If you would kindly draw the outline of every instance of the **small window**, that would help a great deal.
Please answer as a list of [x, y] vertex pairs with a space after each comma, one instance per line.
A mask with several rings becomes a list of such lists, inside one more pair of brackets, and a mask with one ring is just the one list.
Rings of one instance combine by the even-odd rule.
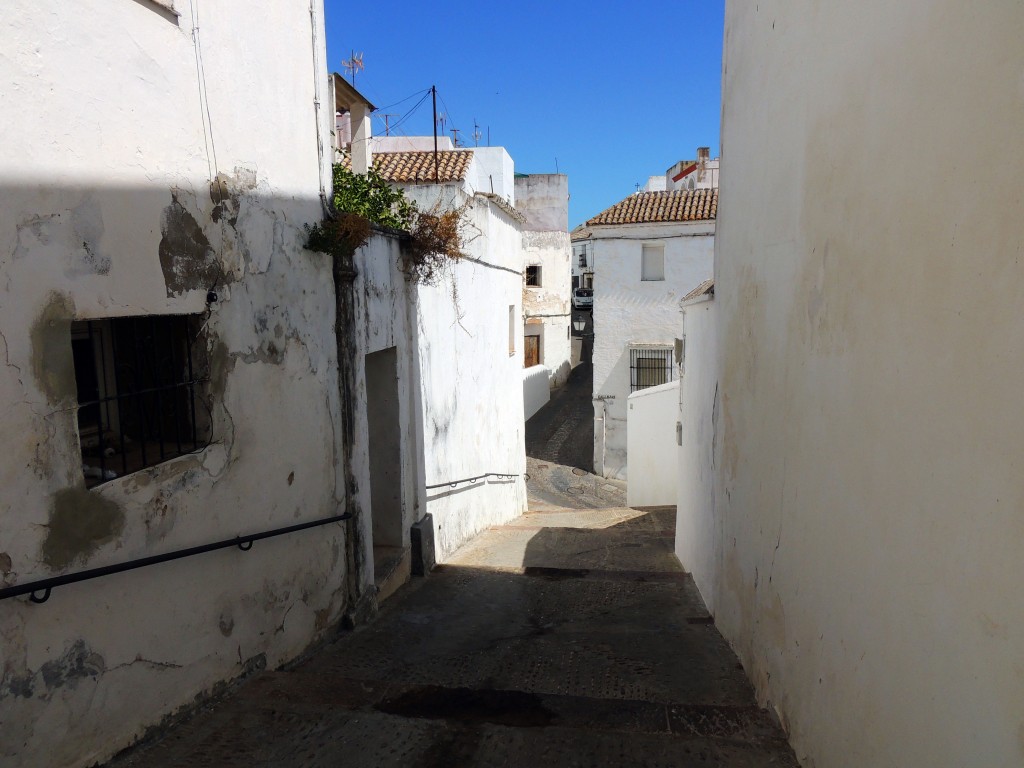
[[509, 355], [511, 356], [515, 354], [515, 337], [517, 325], [515, 315], [515, 305], [509, 305], [508, 320], [509, 318]]
[[526, 266], [526, 285], [530, 286], [541, 287], [541, 267], [536, 265]]
[[586, 260], [586, 254], [585, 250], [580, 250], [578, 257], [578, 266], [584, 269], [587, 265]]
[[152, 316], [81, 321], [72, 324], [71, 340], [76, 380], [82, 469], [87, 488], [206, 447], [210, 434], [210, 414], [204, 396], [208, 373], [204, 344], [196, 342], [202, 319], [196, 316]]
[[642, 245], [641, 276], [642, 281], [664, 281], [665, 277], [665, 267], [664, 246], [652, 245]]
[[667, 383], [673, 380], [673, 360], [674, 348], [630, 348], [630, 357], [631, 392], [650, 387]]

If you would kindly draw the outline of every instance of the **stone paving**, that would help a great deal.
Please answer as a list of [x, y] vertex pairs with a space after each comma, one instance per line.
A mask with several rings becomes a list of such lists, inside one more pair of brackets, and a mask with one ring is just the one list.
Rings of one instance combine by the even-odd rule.
[[286, 670], [261, 672], [154, 741], [122, 756], [111, 767], [275, 766], [280, 768], [362, 766], [798, 766], [783, 734], [755, 701], [745, 674], [709, 616], [697, 590], [672, 553], [673, 510], [571, 509], [546, 503], [512, 523], [484, 532], [426, 578], [415, 579], [387, 602], [373, 622], [345, 634], [303, 662]]

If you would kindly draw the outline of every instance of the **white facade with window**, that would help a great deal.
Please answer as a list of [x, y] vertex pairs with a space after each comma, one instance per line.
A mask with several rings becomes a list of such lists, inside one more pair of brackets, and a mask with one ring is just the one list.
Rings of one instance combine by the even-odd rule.
[[558, 386], [565, 382], [571, 369], [571, 247], [568, 229], [568, 178], [563, 174], [520, 174], [515, 177], [515, 207], [524, 217], [522, 236], [524, 271], [522, 299], [523, 315], [522, 319], [524, 364], [527, 368], [541, 364], [550, 372], [549, 386]]
[[572, 288], [592, 288], [594, 272], [593, 243], [590, 239], [590, 232], [584, 226], [580, 225], [571, 232], [572, 250], [571, 268], [572, 278]]
[[713, 275], [714, 221], [618, 225], [587, 225], [598, 274], [594, 284], [594, 309], [593, 385], [595, 416], [594, 471], [608, 478], [627, 479], [627, 399], [631, 392], [674, 381], [679, 373], [672, 356], [675, 339], [681, 335], [682, 319], [681, 300], [688, 292]]

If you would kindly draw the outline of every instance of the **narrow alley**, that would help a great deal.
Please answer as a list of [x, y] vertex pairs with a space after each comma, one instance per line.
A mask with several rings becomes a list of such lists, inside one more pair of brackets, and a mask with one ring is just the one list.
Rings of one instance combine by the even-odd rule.
[[[544, 418], [564, 413], [578, 395], [571, 384], [585, 380], [588, 365], [582, 365], [530, 428], [530, 512], [473, 539], [427, 577], [415, 579], [386, 603], [375, 620], [343, 635], [304, 660], [279, 671], [261, 671], [156, 740], [123, 754], [109, 768], [193, 766], [623, 766], [797, 766], [782, 731], [757, 704], [741, 664], [718, 632], [690, 576], [683, 572], [673, 551], [674, 508], [630, 509], [623, 506], [621, 489], [579, 469], [536, 457], [557, 455], [567, 444]], [[601, 498], [620, 501], [596, 508]]]

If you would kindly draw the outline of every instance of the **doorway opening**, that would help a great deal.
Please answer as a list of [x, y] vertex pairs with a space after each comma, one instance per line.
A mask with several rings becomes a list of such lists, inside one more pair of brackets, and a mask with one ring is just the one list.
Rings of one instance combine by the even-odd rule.
[[391, 348], [365, 355], [371, 499], [372, 536], [375, 580], [379, 589], [395, 577], [402, 583], [403, 564], [408, 567], [408, 553], [403, 522], [402, 473], [402, 459], [397, 360], [397, 348]]

